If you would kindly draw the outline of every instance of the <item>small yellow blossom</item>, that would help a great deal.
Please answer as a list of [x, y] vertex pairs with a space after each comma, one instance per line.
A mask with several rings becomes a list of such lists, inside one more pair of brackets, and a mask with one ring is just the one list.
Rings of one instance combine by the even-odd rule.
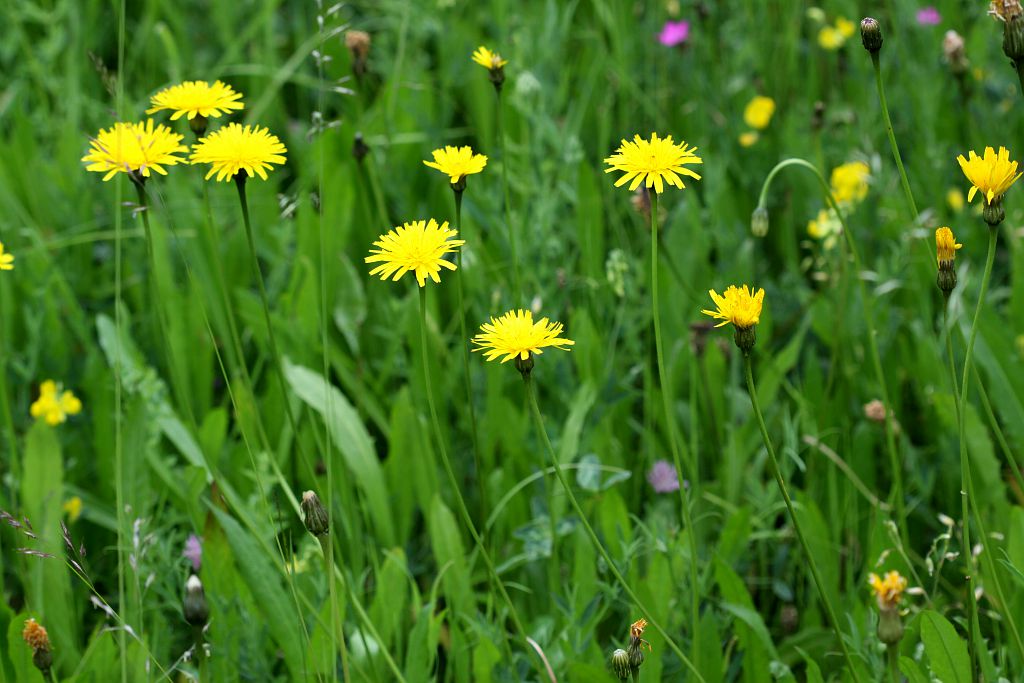
[[908, 585], [907, 579], [901, 576], [898, 571], [890, 571], [882, 578], [872, 572], [869, 576], [869, 583], [875, 595], [880, 610], [892, 610], [897, 608], [904, 592]]
[[857, 29], [857, 25], [852, 21], [841, 17], [836, 20], [835, 25], [836, 29], [844, 39], [848, 39], [854, 35]]
[[753, 129], [762, 130], [768, 126], [776, 108], [775, 102], [772, 98], [764, 96], [754, 96], [746, 106], [744, 112], [744, 122]]
[[186, 81], [160, 91], [151, 98], [152, 107], [145, 114], [151, 114], [163, 110], [173, 111], [170, 120], [176, 120], [186, 115], [189, 121], [199, 116], [205, 118], [216, 118], [235, 110], [242, 110], [245, 105], [241, 102], [242, 94], [235, 91], [231, 87], [218, 80], [211, 86], [207, 81]]
[[370, 271], [370, 275], [380, 275], [381, 280], [391, 279], [395, 282], [408, 272], [413, 272], [420, 287], [425, 286], [427, 276], [436, 283], [440, 283], [440, 271], [442, 267], [454, 271], [456, 264], [444, 258], [446, 254], [451, 253], [464, 244], [464, 239], [450, 239], [456, 236], [457, 231], [448, 227], [448, 222], [438, 225], [434, 219], [406, 223], [381, 236], [379, 240], [373, 243], [376, 248], [363, 260], [367, 263], [381, 263]]
[[956, 251], [962, 248], [962, 244], [957, 243], [954, 235], [950, 228], [946, 227], [941, 227], [936, 230], [935, 234], [937, 253], [937, 259], [940, 264], [944, 261], [951, 261], [955, 259]]
[[470, 146], [457, 147], [451, 146], [446, 146], [432, 151], [433, 161], [422, 161], [426, 166], [434, 168], [449, 176], [451, 184], [455, 185], [467, 175], [479, 173], [485, 168], [488, 159], [485, 155], [475, 154]]
[[819, 30], [818, 37], [818, 42], [821, 47], [828, 50], [836, 50], [842, 47], [849, 38], [853, 36], [856, 31], [856, 25], [854, 22], [844, 18], [838, 18], [833, 26], [825, 25]]
[[953, 188], [947, 191], [946, 198], [947, 204], [952, 211], [957, 213], [963, 210], [965, 203], [964, 195], [959, 189]]
[[14, 267], [14, 263], [15, 257], [4, 249], [4, 244], [0, 241], [0, 270], [12, 270]]
[[831, 208], [820, 210], [816, 218], [808, 222], [808, 234], [813, 238], [822, 241], [825, 248], [829, 250], [833, 248], [842, 234], [842, 224], [837, 214]]
[[688, 176], [698, 180], [702, 177], [684, 165], [703, 164], [702, 159], [695, 154], [697, 148], [689, 146], [684, 142], [674, 143], [671, 135], [660, 139], [656, 133], [652, 133], [650, 141], [643, 139], [637, 134], [632, 141], [622, 140], [620, 146], [613, 155], [603, 161], [611, 167], [604, 170], [608, 173], [617, 171], [625, 173], [615, 183], [616, 188], [632, 180], [628, 190], [633, 191], [642, 183], [649, 189], [653, 186], [657, 193], [662, 193], [665, 182], [681, 189], [686, 188], [679, 175]]
[[532, 312], [520, 309], [508, 312], [498, 318], [491, 317], [490, 322], [481, 325], [481, 334], [476, 335], [471, 341], [479, 347], [473, 351], [483, 351], [487, 362], [504, 355], [500, 362], [504, 363], [515, 358], [524, 361], [528, 360], [532, 354], [543, 354], [543, 348], [551, 347], [561, 350], [568, 350], [575, 342], [561, 337], [563, 326], [560, 322], [551, 322], [546, 317], [534, 322]]
[[472, 53], [472, 60], [479, 65], [492, 71], [503, 68], [508, 62], [508, 60], [503, 59], [500, 54], [493, 52], [484, 46], [480, 46]]
[[868, 183], [870, 176], [870, 168], [866, 163], [858, 161], [843, 164], [833, 169], [830, 179], [832, 193], [837, 203], [846, 204], [862, 201], [866, 197], [868, 190]]
[[752, 147], [759, 139], [759, 134], [754, 131], [746, 131], [739, 136], [738, 141], [742, 147]]
[[211, 167], [204, 179], [208, 179], [216, 173], [216, 181], [225, 181], [233, 179], [244, 171], [249, 178], [258, 175], [263, 181], [267, 179], [267, 170], [272, 170], [272, 164], [284, 164], [287, 150], [277, 137], [271, 134], [268, 129], [235, 123], [231, 123], [201, 138], [193, 147], [190, 159], [191, 164], [209, 163]]
[[73, 496], [62, 504], [62, 509], [68, 516], [69, 521], [74, 522], [78, 520], [81, 514], [83, 505], [81, 498], [77, 496]]
[[755, 292], [746, 285], [741, 288], [731, 285], [725, 290], [724, 295], [719, 295], [714, 289], [708, 291], [718, 310], [703, 309], [702, 313], [722, 321], [715, 327], [720, 327], [730, 323], [740, 329], [748, 329], [759, 323], [759, 319], [763, 306], [764, 290], [760, 289]]
[[45, 380], [40, 386], [40, 396], [30, 407], [31, 416], [38, 419], [43, 418], [50, 426], [55, 426], [66, 421], [67, 417], [78, 414], [82, 409], [82, 402], [69, 390], [65, 390], [53, 380]]
[[34, 618], [30, 618], [26, 622], [22, 633], [24, 642], [34, 651], [49, 652], [51, 646], [46, 629], [37, 622]]
[[964, 174], [973, 185], [968, 194], [968, 202], [972, 202], [977, 192], [981, 192], [987, 204], [992, 204], [993, 200], [1002, 196], [1022, 175], [1017, 172], [1018, 162], [1010, 160], [1010, 152], [1005, 148], [1000, 146], [998, 153], [991, 147], [986, 147], [982, 157], [977, 156], [972, 149], [969, 153], [969, 158], [965, 159], [963, 155], [959, 155], [957, 160]]
[[103, 180], [108, 181], [118, 173], [138, 174], [145, 178], [150, 177], [151, 170], [164, 176], [168, 173], [162, 166], [173, 166], [185, 160], [174, 154], [188, 152], [187, 148], [180, 144], [183, 137], [162, 124], [155, 126], [152, 119], [147, 119], [145, 123], [116, 123], [109, 129], [103, 129], [90, 143], [90, 152], [80, 160], [88, 163], [85, 170], [105, 173]]

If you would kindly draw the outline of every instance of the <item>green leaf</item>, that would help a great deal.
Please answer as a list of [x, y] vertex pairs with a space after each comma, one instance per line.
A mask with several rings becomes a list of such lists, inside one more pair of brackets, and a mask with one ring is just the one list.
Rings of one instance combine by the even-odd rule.
[[909, 683], [930, 683], [929, 678], [921, 668], [920, 664], [913, 660], [905, 656], [901, 656], [899, 660], [899, 669], [907, 678]]
[[970, 683], [970, 666], [966, 645], [949, 621], [935, 611], [925, 610], [920, 614], [921, 636], [932, 671], [943, 683]]

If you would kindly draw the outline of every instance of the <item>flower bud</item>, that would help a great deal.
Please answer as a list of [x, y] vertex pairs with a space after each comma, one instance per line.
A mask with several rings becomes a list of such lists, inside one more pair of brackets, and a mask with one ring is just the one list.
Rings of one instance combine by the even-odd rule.
[[206, 117], [201, 115], [197, 115], [193, 118], [189, 119], [189, 124], [190, 128], [195, 135], [197, 139], [202, 138], [205, 134], [208, 121]]
[[327, 512], [316, 493], [312, 491], [307, 491], [302, 494], [301, 508], [304, 514], [304, 522], [305, 526], [310, 533], [318, 538], [329, 533], [329, 520]]
[[904, 628], [898, 609], [885, 609], [879, 612], [878, 636], [880, 641], [884, 643], [888, 646], [893, 646], [898, 643], [903, 638]]
[[1002, 197], [998, 196], [993, 199], [991, 203], [985, 202], [983, 212], [983, 218], [988, 225], [992, 228], [997, 227], [1005, 218], [1005, 210], [1002, 204]]
[[611, 659], [611, 666], [614, 673], [620, 681], [627, 681], [631, 675], [631, 671], [628, 652], [622, 649], [616, 649], [613, 653]]
[[746, 355], [752, 350], [756, 342], [756, 330], [755, 326], [745, 328], [736, 326], [735, 331], [734, 340], [737, 347]]
[[369, 34], [363, 31], [355, 30], [350, 30], [345, 33], [345, 43], [351, 55], [353, 71], [357, 78], [361, 78], [367, 71], [367, 63], [371, 45], [371, 38]]
[[197, 575], [192, 574], [186, 582], [183, 604], [183, 611], [186, 622], [195, 627], [201, 627], [205, 625], [209, 616], [209, 610], [202, 583]]
[[751, 218], [751, 232], [756, 237], [764, 237], [768, 232], [770, 224], [768, 212], [766, 207], [759, 205], [754, 211]]
[[960, 76], [966, 73], [969, 66], [969, 61], [966, 56], [965, 46], [965, 42], [962, 36], [954, 30], [948, 30], [944, 36], [943, 41], [943, 49], [944, 57], [950, 67], [951, 72], [955, 75]]
[[632, 643], [628, 651], [629, 662], [631, 669], [636, 670], [644, 663], [644, 654], [639, 643], [633, 645]]
[[533, 354], [531, 352], [524, 361], [519, 355], [515, 358], [514, 363], [516, 368], [522, 375], [524, 379], [530, 375], [534, 366]]
[[867, 17], [862, 20], [860, 25], [862, 42], [865, 49], [873, 55], [878, 53], [882, 46], [883, 40], [879, 24], [874, 18]]

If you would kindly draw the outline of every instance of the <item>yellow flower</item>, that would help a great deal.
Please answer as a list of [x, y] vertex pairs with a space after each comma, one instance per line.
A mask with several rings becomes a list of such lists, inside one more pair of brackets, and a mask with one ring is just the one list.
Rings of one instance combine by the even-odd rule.
[[751, 147], [759, 140], [759, 134], [754, 131], [748, 131], [741, 134], [738, 139], [739, 143], [742, 147]]
[[46, 629], [37, 622], [34, 618], [30, 618], [26, 622], [22, 633], [24, 642], [34, 651], [50, 652], [50, 643]]
[[845, 18], [838, 18], [835, 23], [835, 27], [839, 34], [843, 36], [844, 40], [848, 39], [854, 35], [857, 29], [856, 24], [852, 21]]
[[827, 50], [836, 50], [842, 46], [845, 40], [842, 34], [834, 27], [826, 25], [819, 30], [818, 37], [818, 42], [821, 47]]
[[80, 160], [88, 163], [86, 170], [106, 173], [102, 180], [107, 181], [119, 172], [128, 173], [137, 173], [145, 178], [150, 177], [151, 170], [166, 176], [163, 166], [173, 166], [185, 160], [174, 154], [188, 152], [187, 148], [180, 144], [183, 136], [175, 133], [162, 124], [155, 127], [151, 118], [144, 123], [117, 122], [109, 129], [101, 129], [97, 137], [91, 140], [89, 153]]
[[560, 337], [563, 331], [563, 325], [558, 322], [551, 322], [546, 317], [534, 322], [531, 310], [520, 310], [510, 311], [498, 318], [491, 317], [490, 322], [481, 325], [481, 334], [476, 335], [472, 340], [478, 347], [473, 351], [483, 351], [487, 362], [502, 356], [501, 363], [517, 358], [524, 361], [528, 360], [533, 353], [542, 354], [543, 348], [552, 347], [561, 350], [570, 350], [575, 341]]
[[632, 623], [630, 629], [630, 634], [631, 638], [640, 638], [643, 634], [645, 629], [648, 624], [647, 619], [642, 618]]
[[242, 94], [235, 91], [231, 87], [218, 80], [211, 86], [205, 81], [187, 81], [160, 91], [151, 98], [152, 107], [145, 114], [151, 114], [163, 110], [173, 110], [170, 120], [176, 120], [185, 115], [191, 120], [198, 116], [205, 118], [215, 118], [234, 110], [241, 110], [245, 105], [241, 102]]
[[760, 289], [755, 292], [746, 285], [741, 288], [731, 285], [725, 290], [724, 295], [719, 295], [714, 289], [708, 291], [718, 310], [702, 310], [703, 313], [721, 321], [716, 327], [720, 327], [730, 323], [740, 329], [748, 329], [759, 323], [759, 317], [762, 311], [764, 294], [764, 290]]
[[16, 258], [11, 254], [5, 251], [4, 246], [2, 242], [0, 242], [0, 270], [12, 270], [14, 267], [13, 262]]
[[682, 190], [685, 186], [679, 174], [699, 180], [702, 176], [683, 166], [690, 164], [703, 164], [702, 159], [695, 154], [697, 148], [688, 146], [685, 142], [674, 144], [671, 135], [664, 138], [658, 138], [657, 133], [652, 133], [650, 141], [643, 139], [637, 134], [632, 142], [623, 139], [620, 146], [613, 155], [603, 161], [612, 168], [605, 169], [606, 173], [620, 171], [625, 173], [615, 183], [616, 188], [633, 179], [628, 190], [633, 191], [643, 182], [647, 188], [654, 187], [659, 195], [663, 190], [665, 181]]
[[992, 147], [986, 147], [982, 157], [978, 157], [972, 149], [969, 153], [969, 159], [965, 159], [962, 155], [958, 156], [957, 160], [963, 172], [972, 185], [968, 195], [968, 202], [971, 202], [978, 191], [982, 192], [987, 204], [991, 204], [993, 200], [1003, 195], [1020, 177], [1022, 173], [1017, 173], [1018, 161], [1010, 161], [1010, 154], [1008, 150], [1001, 146], [997, 154]]
[[472, 53], [472, 60], [479, 65], [492, 71], [503, 68], [508, 62], [508, 60], [503, 59], [500, 54], [493, 52], [484, 46], [480, 46]]
[[191, 164], [208, 163], [212, 166], [204, 179], [208, 179], [215, 174], [218, 181], [233, 179], [244, 171], [250, 178], [257, 174], [263, 180], [267, 179], [266, 170], [272, 170], [272, 165], [285, 163], [286, 148], [275, 135], [270, 134], [268, 129], [235, 123], [231, 123], [201, 138], [194, 146], [190, 158]]
[[449, 176], [452, 184], [456, 184], [466, 176], [472, 174], [480, 173], [486, 165], [488, 159], [485, 155], [475, 154], [470, 146], [457, 147], [451, 146], [447, 146], [432, 151], [433, 161], [422, 161], [426, 166], [434, 168]]
[[81, 498], [77, 496], [73, 496], [63, 504], [62, 509], [68, 516], [70, 522], [74, 522], [77, 521], [81, 514], [83, 505]]
[[897, 608], [903, 593], [907, 589], [908, 581], [896, 571], [890, 571], [882, 578], [872, 572], [869, 576], [869, 583], [875, 594], [880, 610], [892, 610]]
[[82, 402], [69, 390], [62, 391], [62, 387], [52, 380], [45, 380], [40, 386], [40, 397], [31, 405], [30, 410], [32, 417], [45, 419], [48, 424], [55, 426], [66, 421], [67, 417], [78, 414], [82, 408]]
[[744, 112], [744, 120], [747, 125], [755, 129], [762, 130], [768, 126], [776, 108], [775, 102], [772, 98], [763, 96], [755, 96], [746, 106]]
[[826, 249], [831, 249], [835, 244], [842, 232], [842, 225], [836, 213], [831, 209], [821, 209], [816, 218], [808, 222], [808, 234], [815, 239], [822, 240]]
[[952, 211], [958, 213], [963, 209], [965, 202], [963, 194], [959, 189], [954, 188], [947, 191], [946, 199], [947, 204]]
[[868, 181], [870, 177], [870, 168], [865, 162], [857, 161], [843, 164], [833, 169], [830, 179], [830, 184], [834, 198], [838, 203], [843, 204], [862, 201], [866, 197], [868, 190]]
[[376, 248], [363, 260], [367, 263], [382, 263], [370, 271], [370, 275], [380, 275], [382, 281], [391, 278], [395, 282], [407, 272], [413, 271], [420, 287], [424, 286], [428, 276], [436, 283], [440, 283], [439, 270], [443, 267], [454, 271], [457, 265], [443, 258], [446, 254], [451, 253], [464, 244], [464, 240], [452, 239], [458, 232], [448, 227], [448, 221], [438, 225], [434, 219], [406, 223], [392, 230], [373, 243]]
[[937, 259], [939, 263], [954, 260], [956, 251], [962, 248], [962, 244], [957, 243], [954, 235], [950, 228], [946, 227], [941, 227], [936, 230], [935, 234], [937, 253]]

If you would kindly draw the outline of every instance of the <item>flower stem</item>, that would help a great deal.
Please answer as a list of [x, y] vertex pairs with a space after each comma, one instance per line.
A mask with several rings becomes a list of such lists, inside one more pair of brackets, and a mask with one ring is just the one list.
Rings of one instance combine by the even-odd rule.
[[909, 183], [895, 136], [889, 112], [881, 73], [879, 51], [873, 51], [871, 55], [880, 105], [888, 137], [895, 162], [897, 166], [906, 200], [915, 220], [919, 214]]
[[888, 667], [888, 671], [891, 683], [900, 683], [901, 678], [899, 668], [899, 649], [897, 644], [890, 644], [886, 646], [886, 655]]
[[667, 645], [693, 674], [698, 681], [705, 682], [704, 678], [695, 666], [644, 605], [620, 572], [613, 559], [600, 541], [573, 492], [548, 438], [539, 407], [531, 374], [527, 373], [524, 377], [530, 407], [537, 430], [544, 444], [549, 457], [553, 465], [555, 473], [581, 523], [585, 529], [594, 547], [604, 560], [609, 570], [628, 596], [651, 625], [665, 640]]
[[1024, 94], [1024, 61], [1014, 61], [1013, 63], [1018, 76], [1018, 78], [1021, 88], [1022, 94]]
[[517, 255], [515, 233], [512, 221], [509, 195], [508, 174], [508, 159], [506, 153], [506, 135], [504, 123], [503, 107], [504, 107], [500, 89], [498, 88], [496, 108], [497, 132], [499, 141], [502, 164], [502, 179], [505, 219], [513, 268], [514, 282], [514, 302], [516, 308], [523, 305], [519, 262]]
[[[686, 528], [690, 547], [689, 559], [690, 589], [691, 596], [690, 607], [691, 631], [694, 635], [692, 652], [695, 660], [699, 659], [696, 632], [699, 622], [699, 609], [700, 593], [698, 573], [698, 553], [695, 529], [688, 500], [687, 488], [682, 480], [682, 459], [680, 453], [681, 443], [678, 437], [672, 406], [671, 383], [668, 377], [664, 356], [660, 317], [658, 271], [659, 266], [658, 251], [659, 238], [658, 231], [658, 193], [647, 191], [650, 198], [651, 228], [651, 292], [656, 352], [659, 380], [670, 446], [677, 475], [681, 479], [678, 487], [683, 524]], [[699, 476], [696, 463], [696, 454], [689, 454], [688, 461], [691, 486], [696, 491]], [[692, 430], [697, 425], [691, 425]]]
[[814, 557], [807, 542], [781, 472], [774, 448], [770, 439], [758, 399], [752, 373], [752, 363], [749, 353], [744, 353], [744, 362], [747, 387], [754, 413], [766, 447], [773, 473], [791, 518], [800, 544], [803, 550], [814, 582], [836, 636], [844, 658], [855, 681], [860, 681], [859, 674], [854, 664], [834, 609], [824, 587], [824, 583]]

